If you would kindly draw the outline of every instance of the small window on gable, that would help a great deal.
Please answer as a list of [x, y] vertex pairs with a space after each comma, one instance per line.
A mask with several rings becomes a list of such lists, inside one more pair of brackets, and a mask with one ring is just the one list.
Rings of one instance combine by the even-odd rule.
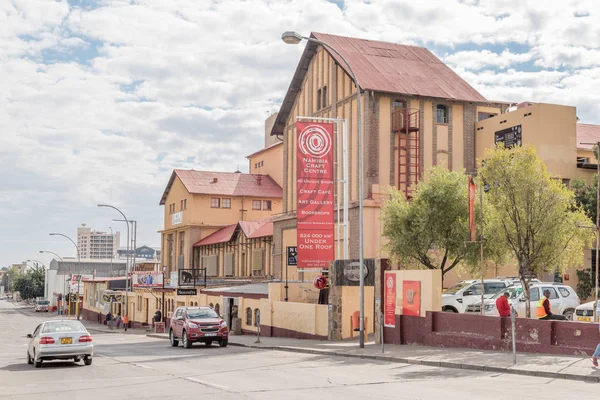
[[441, 123], [444, 124], [448, 123], [448, 109], [446, 105], [438, 104], [437, 106], [437, 110], [436, 119], [437, 123]]
[[318, 89], [317, 92], [317, 110], [320, 110], [322, 107], [322, 93], [321, 89]]

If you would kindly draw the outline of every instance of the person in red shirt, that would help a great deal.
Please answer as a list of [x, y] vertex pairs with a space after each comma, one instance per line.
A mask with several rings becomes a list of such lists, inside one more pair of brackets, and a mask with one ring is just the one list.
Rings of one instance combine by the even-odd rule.
[[506, 292], [496, 300], [496, 306], [500, 317], [510, 317], [510, 306], [508, 300], [510, 293]]

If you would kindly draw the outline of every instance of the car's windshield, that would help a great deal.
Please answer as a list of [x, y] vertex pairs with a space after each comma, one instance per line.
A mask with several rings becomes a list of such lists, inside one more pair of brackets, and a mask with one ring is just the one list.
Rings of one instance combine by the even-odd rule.
[[191, 309], [187, 311], [187, 317], [191, 319], [217, 318], [219, 317], [217, 313], [214, 310], [210, 309]]
[[49, 303], [49, 301], [39, 301], [38, 304], [41, 305], [48, 305]]
[[522, 287], [518, 286], [514, 286], [501, 290], [492, 297], [492, 299], [496, 299], [504, 295], [504, 293], [508, 292], [510, 296], [508, 298], [512, 300], [517, 298], [522, 292]]
[[86, 331], [85, 327], [81, 323], [77, 321], [52, 321], [54, 322], [49, 322], [45, 324], [42, 333], [52, 333], [80, 331]]
[[457, 284], [456, 284], [445, 290], [444, 293], [449, 294], [455, 294], [465, 287], [471, 284], [466, 282], [462, 282]]

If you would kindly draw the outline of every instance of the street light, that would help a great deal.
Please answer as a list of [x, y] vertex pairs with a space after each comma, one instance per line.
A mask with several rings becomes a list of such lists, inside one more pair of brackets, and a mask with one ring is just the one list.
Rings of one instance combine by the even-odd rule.
[[123, 212], [116, 207], [111, 205], [103, 204], [98, 204], [97, 207], [104, 207], [111, 208], [119, 212], [123, 217], [126, 223], [127, 229], [127, 246], [126, 269], [126, 294], [125, 315], [125, 319], [124, 330], [127, 331], [128, 329], [128, 324], [129, 320], [128, 315], [129, 302], [128, 297], [130, 283], [129, 274], [129, 221]]
[[357, 93], [357, 122], [358, 126], [357, 131], [358, 147], [359, 151], [358, 170], [359, 212], [359, 269], [360, 289], [359, 293], [360, 315], [360, 348], [364, 348], [365, 337], [364, 336], [364, 261], [363, 228], [364, 221], [363, 208], [363, 164], [364, 152], [362, 134], [361, 101], [361, 90], [355, 74], [349, 63], [338, 50], [330, 45], [315, 38], [303, 36], [296, 32], [290, 31], [285, 31], [281, 37], [286, 44], [298, 44], [303, 40], [314, 42], [328, 48], [340, 57], [346, 65], [356, 87]]
[[[63, 261], [62, 257], [55, 253], [50, 251], [39, 250], [40, 255], [41, 254], [46, 253], [52, 254], [58, 258], [61, 262]], [[61, 315], [62, 311], [62, 297], [60, 305], [57, 301], [57, 306], [59, 315]], [[66, 281], [67, 280], [63, 279], [63, 295], [65, 295], [66, 289]], [[48, 285], [46, 285], [46, 291], [48, 291]], [[48, 294], [47, 292], [46, 298], [48, 299], [49, 292]], [[57, 278], [58, 276], [58, 267], [57, 269]], [[46, 272], [46, 277], [48, 276], [48, 272]]]
[[598, 186], [597, 190], [596, 225], [596, 246], [595, 269], [595, 292], [594, 290], [595, 301], [593, 310], [593, 314], [594, 322], [597, 322], [598, 293], [599, 268], [598, 267], [599, 261], [600, 233], [600, 168], [600, 141], [594, 143], [582, 143], [580, 144], [592, 145], [596, 146], [597, 168], [597, 174]]
[[[79, 249], [76, 243], [68, 236], [61, 233], [51, 233], [48, 235], [53, 236], [61, 236], [67, 239], [73, 244], [76, 249], [78, 262], [78, 268], [79, 276], [77, 288], [76, 305], [76, 317], [79, 321], [79, 295], [81, 275], [82, 271], [81, 269], [80, 258], [80, 254]], [[71, 282], [72, 280], [72, 272], [71, 275]], [[69, 307], [69, 314], [70, 312], [70, 305]], [[69, 296], [70, 294], [70, 288], [69, 290]]]

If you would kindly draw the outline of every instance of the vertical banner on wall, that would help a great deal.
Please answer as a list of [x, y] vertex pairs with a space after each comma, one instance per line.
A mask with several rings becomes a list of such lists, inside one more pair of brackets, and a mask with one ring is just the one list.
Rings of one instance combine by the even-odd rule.
[[308, 123], [298, 122], [296, 126], [297, 132], [297, 267], [326, 269], [335, 258], [334, 247], [334, 181], [333, 158], [333, 124], [327, 123]]
[[396, 274], [392, 272], [385, 272], [385, 287], [384, 310], [384, 327], [395, 327], [395, 320], [396, 298]]
[[476, 188], [473, 179], [469, 175], [468, 180], [468, 199], [469, 203], [468, 206], [469, 218], [470, 240], [475, 242], [476, 238], [475, 217], [474, 213], [475, 195]]
[[402, 295], [402, 314], [410, 316], [420, 316], [421, 298], [420, 281], [403, 281]]

